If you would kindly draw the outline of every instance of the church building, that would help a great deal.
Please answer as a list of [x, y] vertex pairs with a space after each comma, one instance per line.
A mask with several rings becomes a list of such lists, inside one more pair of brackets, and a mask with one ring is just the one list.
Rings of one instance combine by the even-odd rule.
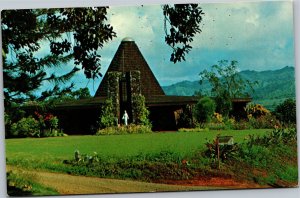
[[[125, 110], [129, 116], [129, 123], [133, 121], [134, 117], [132, 110], [132, 96], [135, 94], [140, 94], [144, 96], [146, 106], [150, 113], [149, 118], [154, 131], [173, 131], [183, 126], [179, 122], [182, 111], [189, 111], [191, 115], [193, 105], [197, 103], [200, 97], [192, 96], [170, 96], [166, 95], [154, 75], [134, 40], [130, 38], [124, 38], [118, 48], [106, 72], [94, 97], [90, 99], [86, 99], [58, 104], [54, 109], [54, 113], [60, 118], [60, 123], [64, 131], [71, 134], [86, 134], [93, 133], [97, 126], [102, 106], [107, 98], [112, 98], [116, 111], [116, 116], [119, 122], [122, 120], [121, 117]], [[243, 107], [251, 100], [247, 99], [237, 99], [233, 101], [233, 108], [237, 111], [243, 111]]]

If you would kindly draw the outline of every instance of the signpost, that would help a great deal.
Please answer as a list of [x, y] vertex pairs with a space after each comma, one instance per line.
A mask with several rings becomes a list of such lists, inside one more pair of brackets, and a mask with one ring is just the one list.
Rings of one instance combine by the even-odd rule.
[[217, 153], [218, 165], [218, 169], [220, 169], [220, 145], [233, 145], [234, 143], [233, 136], [217, 136], [216, 140], [217, 148]]

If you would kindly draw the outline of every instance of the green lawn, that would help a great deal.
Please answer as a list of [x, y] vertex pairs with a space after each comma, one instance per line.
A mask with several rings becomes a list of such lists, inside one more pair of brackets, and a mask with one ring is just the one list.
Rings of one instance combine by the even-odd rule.
[[229, 130], [219, 131], [197, 132], [173, 132], [163, 133], [141, 134], [125, 135], [103, 136], [70, 136], [66, 137], [42, 138], [6, 139], [6, 155], [7, 159], [12, 160], [20, 159], [53, 161], [73, 158], [75, 150], [79, 150], [81, 154], [93, 154], [93, 152], [97, 152], [102, 157], [123, 157], [136, 155], [140, 153], [153, 153], [165, 150], [176, 152], [183, 156], [190, 154], [199, 149], [204, 148], [206, 139], [213, 140], [217, 134], [234, 136], [234, 142], [241, 142], [250, 134], [263, 134], [269, 130], [263, 129], [257, 130]]

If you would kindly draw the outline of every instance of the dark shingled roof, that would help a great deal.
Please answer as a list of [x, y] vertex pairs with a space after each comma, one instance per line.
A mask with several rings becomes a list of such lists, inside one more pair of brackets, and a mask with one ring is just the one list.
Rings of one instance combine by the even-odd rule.
[[[171, 106], [175, 105], [177, 106], [181, 105], [194, 104], [199, 100], [199, 97], [195, 96], [159, 96], [155, 95], [157, 96], [146, 96], [145, 99], [146, 106], [150, 107], [153, 106]], [[84, 99], [64, 102], [56, 105], [55, 106], [56, 109], [63, 108], [63, 109], [68, 108], [94, 108], [98, 106], [100, 108], [102, 104], [104, 104], [105, 101], [107, 97], [93, 97], [95, 98]], [[251, 101], [251, 98], [236, 98], [231, 100], [233, 101], [231, 102], [237, 103], [241, 102], [242, 103], [246, 103]]]
[[95, 96], [107, 96], [107, 87], [108, 81], [107, 73], [111, 71], [128, 72], [134, 70], [140, 70], [141, 86], [141, 94], [145, 96], [160, 95], [165, 95], [164, 91], [160, 86], [158, 82], [150, 68], [140, 51], [138, 47], [134, 41], [130, 39], [123, 39], [104, 77], [97, 91], [96, 92]]
[[[199, 98], [198, 97], [190, 96], [149, 96], [145, 98], [146, 107], [147, 106], [167, 106], [180, 105], [193, 104], [197, 102]], [[94, 108], [98, 106], [100, 108], [102, 104], [104, 104], [106, 97], [93, 97], [95, 98], [77, 100], [73, 101], [69, 101], [65, 102], [55, 105], [55, 109], [78, 108]]]

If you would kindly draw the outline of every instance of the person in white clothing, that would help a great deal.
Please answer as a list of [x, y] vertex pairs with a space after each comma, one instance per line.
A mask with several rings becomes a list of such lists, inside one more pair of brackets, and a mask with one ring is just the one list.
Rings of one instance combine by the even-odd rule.
[[124, 120], [124, 124], [127, 126], [128, 125], [128, 121], [129, 117], [125, 109], [122, 119]]

